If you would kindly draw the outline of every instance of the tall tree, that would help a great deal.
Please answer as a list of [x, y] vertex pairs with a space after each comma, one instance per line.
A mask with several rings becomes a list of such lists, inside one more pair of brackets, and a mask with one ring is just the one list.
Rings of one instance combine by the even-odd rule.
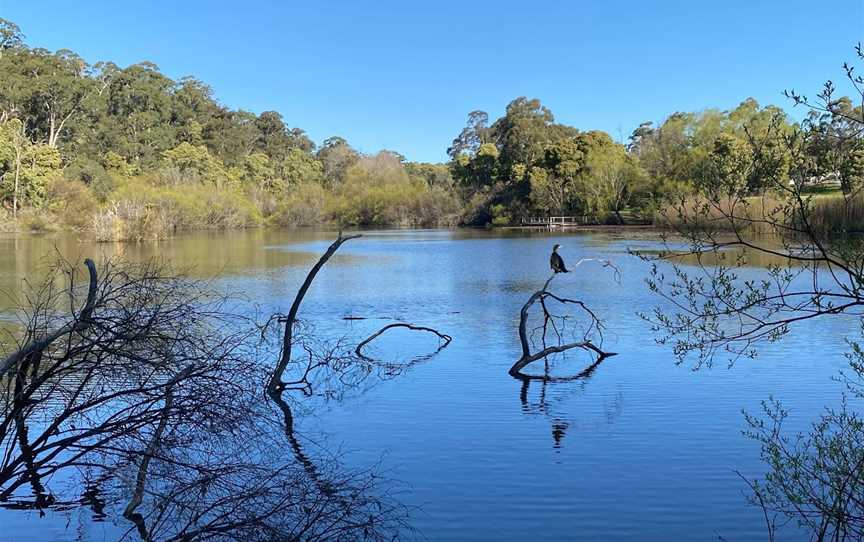
[[2, 52], [7, 49], [18, 48], [24, 46], [24, 36], [19, 26], [13, 22], [2, 18], [0, 18], [0, 58], [2, 58]]
[[555, 119], [551, 111], [541, 104], [539, 100], [519, 97], [508, 104], [505, 115], [494, 123], [491, 128], [491, 136], [496, 141], [500, 151], [500, 161], [503, 174], [512, 182], [522, 181], [529, 167], [542, 157], [546, 146], [551, 141], [549, 129]]
[[317, 158], [322, 164], [324, 177], [327, 183], [331, 185], [338, 185], [344, 182], [346, 173], [349, 168], [358, 162], [360, 156], [358, 152], [350, 146], [346, 140], [338, 136], [334, 136], [325, 140], [317, 153]]
[[489, 142], [489, 118], [486, 112], [480, 110], [476, 110], [469, 113], [466, 127], [460, 133], [453, 141], [447, 152], [451, 159], [456, 160], [461, 154], [474, 155], [482, 144]]

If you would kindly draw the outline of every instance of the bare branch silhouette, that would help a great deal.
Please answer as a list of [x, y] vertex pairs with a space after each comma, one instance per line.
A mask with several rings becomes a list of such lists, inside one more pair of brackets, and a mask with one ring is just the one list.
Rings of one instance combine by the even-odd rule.
[[[531, 295], [520, 311], [519, 336], [522, 355], [510, 368], [509, 374], [517, 379], [562, 380], [578, 378], [580, 376], [558, 377], [550, 376], [547, 371], [542, 375], [532, 375], [522, 371], [530, 364], [554, 354], [574, 349], [586, 350], [596, 355], [596, 363], [616, 354], [603, 350], [592, 341], [593, 336], [597, 334], [602, 344], [602, 322], [582, 301], [558, 296], [549, 290], [549, 286], [557, 274], [553, 274], [547, 279], [542, 288]], [[555, 314], [549, 309], [548, 301], [556, 302], [561, 305], [575, 305], [588, 319], [588, 323], [579, 340], [566, 342], [562, 336], [563, 328], [567, 321], [565, 316]], [[532, 342], [528, 327], [531, 307], [539, 303], [541, 309], [543, 322], [537, 327], [541, 333], [541, 349], [532, 352]], [[582, 259], [574, 267], [589, 261], [602, 261], [605, 267], [612, 267], [615, 271], [615, 278], [618, 279], [619, 270], [607, 260]], [[550, 326], [556, 338], [556, 343], [552, 345], [546, 344]]]

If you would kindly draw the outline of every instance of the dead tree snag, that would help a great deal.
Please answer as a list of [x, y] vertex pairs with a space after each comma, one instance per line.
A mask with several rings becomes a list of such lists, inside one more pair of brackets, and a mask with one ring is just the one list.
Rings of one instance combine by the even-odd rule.
[[[549, 285], [557, 275], [553, 274], [544, 284], [542, 288], [531, 295], [520, 311], [519, 336], [522, 355], [509, 369], [509, 374], [515, 378], [525, 380], [567, 380], [579, 378], [582, 373], [568, 377], [552, 377], [546, 370], [543, 375], [533, 375], [522, 372], [526, 367], [537, 360], [546, 359], [551, 355], [574, 349], [589, 351], [596, 356], [594, 364], [615, 354], [601, 349], [591, 338], [597, 334], [602, 345], [602, 322], [590, 308], [582, 301], [559, 296], [549, 291]], [[588, 319], [588, 324], [580, 339], [566, 342], [564, 326], [567, 317], [553, 313], [550, 307], [549, 301], [564, 305], [572, 305], [580, 308]], [[542, 323], [529, 332], [528, 325], [532, 307], [538, 303], [542, 312]], [[612, 267], [615, 271], [616, 280], [619, 275], [617, 268], [606, 260], [583, 259], [578, 262], [574, 268], [587, 261], [601, 261], [605, 267]], [[540, 332], [540, 349], [532, 352], [533, 337]], [[547, 339], [551, 332], [555, 338], [555, 344], [548, 344]]]

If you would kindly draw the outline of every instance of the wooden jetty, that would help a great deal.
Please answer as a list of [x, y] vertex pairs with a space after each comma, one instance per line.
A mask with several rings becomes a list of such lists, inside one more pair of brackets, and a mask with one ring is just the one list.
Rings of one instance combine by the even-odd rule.
[[587, 216], [537, 216], [535, 217], [523, 218], [521, 222], [523, 227], [532, 227], [552, 229], [565, 229], [597, 224]]

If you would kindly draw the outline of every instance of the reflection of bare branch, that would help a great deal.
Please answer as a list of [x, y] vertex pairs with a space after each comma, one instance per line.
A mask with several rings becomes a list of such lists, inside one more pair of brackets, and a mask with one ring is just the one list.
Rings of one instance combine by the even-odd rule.
[[[143, 500], [149, 464], [160, 444], [170, 416], [174, 398], [173, 390], [174, 384], [169, 384], [165, 392], [164, 406], [158, 424], [151, 440], [143, 454], [139, 465], [132, 497], [123, 512], [123, 516], [134, 523], [143, 541], [149, 542], [151, 538], [142, 515], [135, 512]], [[191, 373], [193, 366], [185, 368], [177, 377], [171, 380], [176, 382], [185, 378]]]

